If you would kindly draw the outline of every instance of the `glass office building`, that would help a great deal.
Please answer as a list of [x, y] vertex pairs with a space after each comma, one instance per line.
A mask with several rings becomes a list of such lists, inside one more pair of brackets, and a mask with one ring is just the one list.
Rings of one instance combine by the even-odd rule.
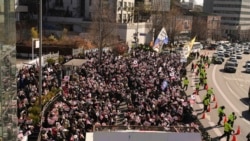
[[16, 85], [16, 30], [15, 21], [16, 23], [15, 16], [15, 0], [0, 0], [0, 70], [0, 114], [1, 112], [0, 119], [0, 140], [7, 141], [15, 141], [17, 138], [17, 117], [16, 112], [17, 114]]

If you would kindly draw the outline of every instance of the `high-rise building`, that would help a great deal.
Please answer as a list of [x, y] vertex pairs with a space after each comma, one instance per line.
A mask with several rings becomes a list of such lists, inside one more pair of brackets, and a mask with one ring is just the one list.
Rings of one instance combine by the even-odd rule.
[[[213, 0], [212, 9], [212, 13], [221, 16], [221, 23], [222, 35], [223, 35], [229, 39], [238, 40], [248, 40], [249, 38], [250, 32], [249, 34], [250, 28], [250, 1], [248, 0]], [[211, 11], [207, 11], [211, 5], [211, 4], [211, 0], [205, 0], [204, 1], [204, 12], [211, 12]], [[210, 3], [210, 4], [206, 5], [208, 3]]]
[[203, 12], [209, 13], [213, 13], [213, 1], [215, 0], [204, 0], [203, 7]]
[[15, 25], [16, 21], [15, 16], [15, 0], [0, 0], [0, 115], [0, 140], [16, 141], [17, 135], [17, 118], [16, 113], [17, 113], [16, 87], [16, 57], [15, 55], [16, 49], [15, 45], [16, 41], [16, 36]]

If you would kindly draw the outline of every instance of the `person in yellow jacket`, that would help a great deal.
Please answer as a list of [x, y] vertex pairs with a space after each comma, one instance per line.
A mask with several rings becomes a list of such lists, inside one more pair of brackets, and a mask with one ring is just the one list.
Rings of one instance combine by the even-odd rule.
[[198, 96], [199, 94], [200, 84], [198, 83], [196, 83], [195, 88], [196, 86], [196, 92]]
[[229, 116], [228, 119], [230, 121], [231, 125], [232, 128], [234, 124], [234, 122], [237, 118], [237, 117], [233, 111]]
[[229, 121], [225, 123], [224, 128], [224, 134], [219, 137], [219, 140], [224, 137], [226, 136], [227, 137], [226, 141], [229, 141], [232, 130], [234, 133], [233, 127], [232, 129], [231, 125], [230, 121]]
[[213, 89], [214, 88], [210, 88], [207, 90], [207, 94], [205, 95], [208, 95], [210, 100], [211, 100], [211, 96], [214, 94]]
[[210, 99], [209, 101], [210, 98], [206, 95], [203, 100], [203, 105], [204, 109], [203, 107], [203, 112], [206, 112], [208, 109], [209, 103], [210, 105]]
[[217, 124], [219, 127], [221, 124], [221, 122], [223, 118], [225, 115], [224, 111], [225, 107], [226, 106], [221, 106], [218, 108], [218, 112], [219, 120]]
[[183, 90], [187, 90], [189, 82], [188, 78], [186, 76], [185, 79], [183, 81]]

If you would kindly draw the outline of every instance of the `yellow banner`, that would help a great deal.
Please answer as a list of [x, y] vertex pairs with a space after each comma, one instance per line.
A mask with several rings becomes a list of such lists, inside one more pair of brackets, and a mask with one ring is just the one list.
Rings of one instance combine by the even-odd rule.
[[190, 46], [189, 44], [190, 50], [192, 50], [193, 45], [196, 39], [196, 35], [190, 42]]

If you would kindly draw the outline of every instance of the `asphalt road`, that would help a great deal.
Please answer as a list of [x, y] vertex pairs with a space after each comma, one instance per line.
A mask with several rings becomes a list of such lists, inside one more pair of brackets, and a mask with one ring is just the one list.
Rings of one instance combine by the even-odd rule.
[[[196, 101], [193, 105], [194, 110], [207, 131], [214, 140], [218, 139], [215, 137], [221, 136], [224, 132], [223, 126], [220, 127], [216, 126], [218, 120], [217, 109], [215, 109], [216, 102], [218, 105], [218, 107], [223, 105], [226, 107], [225, 112], [228, 118], [230, 113], [235, 112], [237, 117], [236, 122], [235, 120], [234, 127], [236, 133], [239, 126], [240, 130], [240, 134], [236, 136], [237, 141], [246, 141], [246, 136], [250, 131], [250, 112], [248, 112], [248, 104], [247, 106], [248, 98], [248, 91], [250, 84], [250, 75], [244, 72], [245, 68], [243, 67], [246, 61], [246, 60], [250, 60], [250, 55], [243, 55], [243, 59], [238, 60], [239, 65], [238, 65], [236, 73], [227, 73], [223, 72], [224, 64], [220, 65], [212, 65], [207, 69], [208, 83], [208, 87], [213, 87], [215, 95], [215, 101], [210, 104], [211, 111], [205, 114], [205, 119], [202, 119], [203, 114], [201, 114], [203, 107], [202, 100], [206, 93], [206, 90], [201, 90], [199, 96], [196, 95]], [[195, 75], [190, 72], [189, 71], [188, 75], [190, 82], [189, 88], [186, 93], [190, 95], [194, 92], [195, 81], [198, 79], [195, 79]], [[203, 50], [201, 54], [207, 54], [212, 57], [212, 51], [207, 51]], [[227, 139], [225, 138], [220, 140], [222, 141]], [[190, 66], [188, 66], [188, 70], [190, 70]], [[232, 135], [230, 140], [232, 140]]]

